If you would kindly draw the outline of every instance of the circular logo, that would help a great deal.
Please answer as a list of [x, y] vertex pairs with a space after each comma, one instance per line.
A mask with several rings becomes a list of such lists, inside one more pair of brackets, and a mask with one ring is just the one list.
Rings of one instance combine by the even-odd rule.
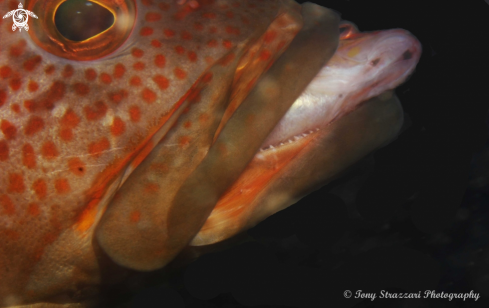
[[29, 28], [27, 24], [28, 20], [28, 15], [37, 19], [38, 17], [32, 12], [28, 10], [23, 9], [23, 7], [21, 3], [19, 3], [18, 8], [17, 10], [13, 10], [9, 12], [3, 16], [4, 19], [8, 17], [12, 16], [14, 25], [12, 26], [12, 30], [15, 31], [18, 27], [19, 31], [21, 31], [23, 27], [28, 32]]

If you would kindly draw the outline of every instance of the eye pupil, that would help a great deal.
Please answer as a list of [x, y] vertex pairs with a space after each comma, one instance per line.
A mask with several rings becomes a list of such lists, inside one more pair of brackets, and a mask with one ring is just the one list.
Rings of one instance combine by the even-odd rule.
[[67, 0], [58, 7], [55, 14], [55, 25], [60, 34], [67, 39], [74, 41], [83, 41], [91, 38], [103, 32], [111, 27], [114, 23], [114, 15], [106, 8], [94, 2], [83, 0]]

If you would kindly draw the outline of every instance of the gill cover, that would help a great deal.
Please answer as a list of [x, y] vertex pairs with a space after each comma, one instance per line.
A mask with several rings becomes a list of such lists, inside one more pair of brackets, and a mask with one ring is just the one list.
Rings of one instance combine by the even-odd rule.
[[[252, 89], [243, 85], [249, 63], [244, 49], [234, 49], [234, 57], [226, 57], [210, 68], [194, 86], [192, 91], [182, 104], [178, 119], [178, 123], [195, 122], [206, 123], [195, 128], [190, 127], [186, 133], [192, 140], [185, 139], [177, 129], [171, 129], [124, 183], [104, 214], [96, 230], [96, 238], [107, 254], [120, 265], [139, 270], [153, 270], [163, 267], [185, 247], [199, 231], [221, 196], [240, 175], [257, 152], [263, 141], [324, 64], [331, 58], [337, 48], [339, 37], [339, 17], [328, 9], [309, 3], [304, 4], [298, 15], [298, 7], [291, 3], [290, 7], [277, 16], [270, 26], [287, 38], [283, 33], [291, 33], [292, 42], [278, 59], [258, 80]], [[197, 95], [200, 103], [187, 110]], [[229, 111], [233, 109], [232, 116], [224, 117]], [[247, 80], [246, 85], [253, 85], [252, 80]], [[219, 64], [226, 60], [226, 68]]]

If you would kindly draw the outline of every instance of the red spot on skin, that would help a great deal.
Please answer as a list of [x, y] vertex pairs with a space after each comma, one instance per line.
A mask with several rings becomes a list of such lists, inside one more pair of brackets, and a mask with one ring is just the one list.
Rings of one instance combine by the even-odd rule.
[[73, 76], [74, 70], [72, 66], [68, 64], [68, 65], [65, 66], [63, 72], [62, 71], [62, 76], [65, 78], [69, 78]]
[[230, 18], [234, 18], [234, 13], [230, 11], [229, 11], [227, 12], [226, 13], [226, 17]]
[[[17, 104], [13, 104], [11, 107], [12, 111], [16, 113], [20, 113], [20, 106]], [[1, 107], [1, 103], [0, 105]]]
[[125, 90], [120, 90], [115, 92], [109, 93], [109, 99], [112, 103], [117, 104], [119, 104], [122, 100], [128, 96], [128, 92]]
[[94, 106], [86, 106], [84, 109], [85, 115], [87, 120], [91, 121], [98, 120], [102, 118], [106, 115], [107, 109], [107, 108], [106, 104], [102, 101], [98, 101], [94, 103]]
[[112, 81], [112, 79], [110, 75], [106, 73], [102, 73], [100, 76], [101, 81], [105, 84], [110, 84]]
[[137, 106], [131, 106], [129, 110], [129, 114], [132, 122], [138, 122], [140, 120], [141, 116], [141, 112], [139, 107]]
[[139, 86], [141, 85], [141, 81], [140, 77], [136, 76], [133, 76], [130, 80], [130, 85], [135, 86]]
[[136, 62], [133, 66], [134, 69], [138, 71], [144, 70], [145, 66], [146, 65], [142, 62]]
[[188, 129], [189, 128], [193, 125], [192, 124], [190, 121], [186, 121], [184, 124], [184, 127]]
[[77, 94], [80, 96], [85, 96], [90, 93], [90, 89], [88, 85], [83, 83], [75, 83], [73, 86], [76, 93]]
[[32, 187], [38, 198], [41, 200], [45, 198], [47, 194], [47, 187], [46, 182], [42, 179], [38, 179], [33, 183]]
[[207, 114], [201, 114], [199, 117], [199, 122], [204, 123], [208, 121], [209, 117], [209, 115]]
[[146, 6], [151, 6], [153, 5], [153, 1], [151, 0], [142, 0], [142, 3]]
[[28, 71], [32, 71], [38, 67], [42, 60], [42, 57], [40, 56], [34, 56], [25, 61], [23, 64], [24, 69]]
[[22, 84], [22, 82], [20, 78], [19, 77], [15, 77], [11, 79], [9, 85], [12, 90], [15, 91], [19, 90]]
[[36, 217], [40, 214], [40, 209], [38, 204], [34, 203], [30, 203], [28, 206], [28, 212], [31, 216]]
[[96, 79], [97, 75], [96, 71], [94, 69], [88, 68], [90, 69], [85, 70], [85, 78], [89, 81], [94, 81]]
[[185, 49], [181, 46], [179, 45], [175, 47], [175, 52], [176, 50], [177, 54], [180, 54], [181, 55], [185, 53]]
[[105, 151], [109, 149], [110, 149], [110, 143], [108, 139], [104, 137], [105, 138], [103, 138], [97, 142], [93, 142], [89, 144], [88, 151], [89, 154], [96, 158], [97, 158]]
[[220, 62], [220, 63], [222, 66], [226, 66], [230, 64], [235, 58], [235, 54], [234, 53], [230, 53], [225, 56], [224, 56]]
[[27, 136], [31, 136], [37, 133], [43, 129], [44, 127], [44, 122], [42, 118], [37, 116], [32, 116], [28, 121], [26, 126], [24, 130], [24, 134]]
[[73, 158], [68, 161], [68, 166], [70, 170], [74, 175], [78, 176], [82, 176], [85, 174], [85, 170], [86, 170], [85, 164], [80, 158], [76, 157], [74, 158]]
[[28, 85], [28, 89], [30, 92], [34, 92], [38, 90], [39, 88], [39, 86], [37, 82], [31, 80]]
[[168, 88], [169, 86], [169, 80], [163, 76], [159, 75], [155, 75], [157, 76], [153, 77], [154, 82], [156, 83], [161, 90], [164, 90]]
[[152, 22], [159, 21], [162, 17], [163, 16], [159, 13], [155, 12], [148, 12], [145, 16], [145, 20], [148, 22]]
[[207, 46], [212, 47], [217, 47], [218, 43], [217, 40], [213, 39], [211, 40], [207, 43]]
[[4, 105], [6, 101], [7, 97], [7, 93], [3, 90], [0, 90], [0, 107]]
[[214, 19], [218, 16], [214, 13], [205, 13], [201, 15], [204, 16], [202, 17], [209, 19]]
[[55, 145], [52, 141], [47, 141], [49, 142], [45, 142], [41, 148], [41, 152], [42, 156], [46, 159], [52, 159], [56, 158], [59, 154], [59, 153]]
[[239, 28], [230, 26], [227, 26], [226, 28], [226, 32], [230, 34], [240, 35], [240, 31]]
[[202, 31], [204, 28], [203, 24], [198, 22], [197, 21], [194, 25], [194, 29], [199, 30], [197, 31]]
[[159, 186], [157, 184], [153, 183], [149, 183], [145, 185], [144, 191], [147, 193], [157, 193], [159, 189]]
[[38, 105], [32, 100], [28, 100], [24, 101], [24, 106], [29, 112], [33, 112], [37, 109]]
[[189, 51], [188, 53], [188, 57], [191, 62], [196, 62], [197, 60], [197, 54], [193, 51]]
[[271, 53], [269, 50], [263, 50], [260, 54], [259, 58], [261, 59], [259, 60], [265, 61], [269, 60], [272, 54]]
[[15, 214], [15, 208], [14, 204], [7, 194], [3, 194], [1, 195], [0, 196], [0, 204], [2, 205], [3, 213], [6, 215], [11, 216]]
[[175, 34], [175, 32], [173, 30], [169, 29], [164, 29], [164, 31], [163, 31], [166, 37], [170, 38], [174, 36]]
[[28, 109], [31, 113], [39, 109], [50, 110], [54, 109], [54, 103], [64, 97], [65, 89], [65, 84], [59, 81], [54, 81], [49, 90], [43, 94], [40, 100], [36, 101], [32, 100], [28, 100], [24, 101], [24, 105], [26, 109]]
[[183, 136], [179, 138], [179, 143], [180, 147], [185, 148], [183, 147], [187, 147], [190, 143], [190, 139], [191, 140], [189, 136]]
[[116, 137], [122, 135], [125, 131], [125, 122], [120, 118], [119, 117], [115, 117], [110, 129], [111, 130], [111, 134]]
[[141, 215], [142, 214], [138, 211], [133, 211], [130, 216], [130, 220], [132, 223], [136, 223], [139, 222]]
[[59, 135], [62, 140], [67, 141], [71, 141], [73, 138], [73, 134], [72, 129], [76, 127], [79, 123], [80, 119], [74, 111], [70, 109], [65, 114], [60, 120], [61, 128]]
[[55, 180], [55, 188], [58, 194], [63, 194], [68, 193], [71, 189], [71, 188], [67, 179], [63, 178]]
[[156, 54], [155, 60], [155, 62], [154, 60], [156, 66], [160, 68], [162, 68], [164, 67], [166, 63], [166, 59], [164, 55], [158, 54], [157, 56]]
[[137, 48], [133, 48], [131, 52], [133, 56], [137, 58], [141, 58], [144, 54], [144, 53], [141, 49]]
[[154, 31], [153, 32], [153, 28], [149, 27], [143, 27], [140, 32], [140, 35], [143, 36], [147, 36], [152, 35]]
[[142, 93], [142, 97], [146, 102], [151, 104], [151, 103], [155, 102], [157, 97], [155, 92], [147, 88], [145, 88]]
[[53, 74], [55, 70], [55, 66], [54, 65], [50, 65], [45, 68], [45, 72], [48, 76], [49, 75]]
[[274, 41], [277, 36], [277, 32], [272, 30], [265, 32], [264, 41], [266, 43], [270, 43]]
[[11, 76], [12, 70], [9, 66], [2, 66], [0, 69], [0, 77], [4, 79], [9, 78]]
[[29, 169], [34, 169], [36, 166], [36, 156], [33, 147], [29, 144], [25, 144], [22, 148], [22, 161], [23, 165]]
[[162, 43], [159, 41], [155, 39], [156, 40], [152, 40], [151, 43], [152, 46], [158, 48], [162, 46]]
[[180, 79], [185, 79], [187, 77], [187, 73], [182, 69], [178, 67], [174, 69], [174, 73], [177, 78]]
[[168, 11], [170, 9], [170, 5], [166, 3], [159, 3], [158, 6], [161, 10], [166, 11]]
[[228, 40], [224, 40], [223, 42], [223, 46], [228, 49], [232, 48], [232, 42]]
[[23, 193], [25, 189], [25, 187], [23, 177], [22, 175], [17, 173], [12, 173], [14, 174], [9, 174], [9, 179], [8, 192], [15, 193]]
[[6, 120], [2, 120], [1, 123], [0, 127], [4, 135], [7, 140], [10, 140], [16, 137], [17, 131], [16, 127], [10, 122]]
[[182, 30], [181, 38], [184, 40], [191, 40], [192, 38], [192, 36], [190, 32], [184, 30], [183, 32]]
[[0, 161], [6, 161], [9, 157], [9, 148], [6, 140], [1, 140], [0, 143]]
[[21, 40], [15, 45], [11, 46], [9, 53], [11, 57], [18, 57], [23, 54], [26, 45], [26, 41], [25, 40]]
[[77, 126], [80, 122], [80, 118], [78, 116], [73, 110], [69, 109], [60, 120], [60, 124], [65, 128], [69, 128], [71, 129], [77, 127]]
[[205, 74], [202, 79], [202, 82], [206, 83], [210, 83], [208, 82], [212, 81], [213, 75], [211, 72], [209, 72]]
[[126, 70], [123, 64], [119, 63], [117, 64], [116, 64], [114, 68], [114, 72], [113, 75], [115, 79], [119, 79], [122, 78]]

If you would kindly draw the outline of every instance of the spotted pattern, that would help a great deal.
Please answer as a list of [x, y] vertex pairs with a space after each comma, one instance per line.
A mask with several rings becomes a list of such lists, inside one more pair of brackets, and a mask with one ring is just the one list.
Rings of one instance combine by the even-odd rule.
[[[270, 65], [284, 45], [279, 34], [265, 31], [278, 14], [291, 9], [277, 0], [232, 0], [226, 1], [200, 0], [198, 8], [187, 4], [180, 6], [173, 0], [141, 0], [137, 2], [138, 15], [133, 33], [127, 42], [121, 42], [122, 47], [112, 55], [94, 62], [67, 61], [48, 54], [31, 42], [29, 37], [11, 31], [11, 23], [4, 20], [0, 26], [0, 171], [0, 298], [15, 295], [22, 304], [55, 294], [61, 285], [73, 286], [76, 282], [67, 271], [57, 270], [61, 266], [56, 261], [73, 264], [85, 256], [90, 264], [79, 271], [95, 271], [98, 262], [90, 257], [89, 245], [82, 245], [90, 235], [102, 209], [106, 206], [115, 183], [123, 182], [171, 128], [164, 125], [174, 120], [173, 113], [188, 114], [188, 120], [172, 123], [172, 130], [185, 132], [174, 136], [179, 151], [189, 150], [196, 141], [194, 135], [213, 118], [204, 112], [192, 114], [193, 106], [202, 102], [203, 90], [220, 85], [208, 71], [211, 66], [224, 70], [241, 60], [252, 68], [241, 72], [242, 83], [247, 84]], [[57, 255], [56, 251], [64, 241], [68, 241], [73, 249], [86, 249], [75, 255]], [[134, 210], [126, 216], [127, 221], [136, 224], [143, 221], [150, 214]], [[17, 1], [0, 0], [0, 13], [17, 8]], [[167, 174], [171, 167], [162, 163], [155, 163], [153, 170], [158, 174]], [[149, 193], [157, 193], [163, 187], [157, 183], [147, 183], [143, 190]], [[217, 99], [209, 89], [206, 100]], [[47, 276], [55, 284], [45, 288]], [[27, 285], [34, 286], [29, 293], [24, 292]], [[243, 96], [244, 92], [236, 90], [235, 96]], [[188, 105], [184, 110], [178, 109], [184, 102]], [[29, 26], [36, 27], [35, 19]], [[251, 19], [255, 27], [249, 27]]]

